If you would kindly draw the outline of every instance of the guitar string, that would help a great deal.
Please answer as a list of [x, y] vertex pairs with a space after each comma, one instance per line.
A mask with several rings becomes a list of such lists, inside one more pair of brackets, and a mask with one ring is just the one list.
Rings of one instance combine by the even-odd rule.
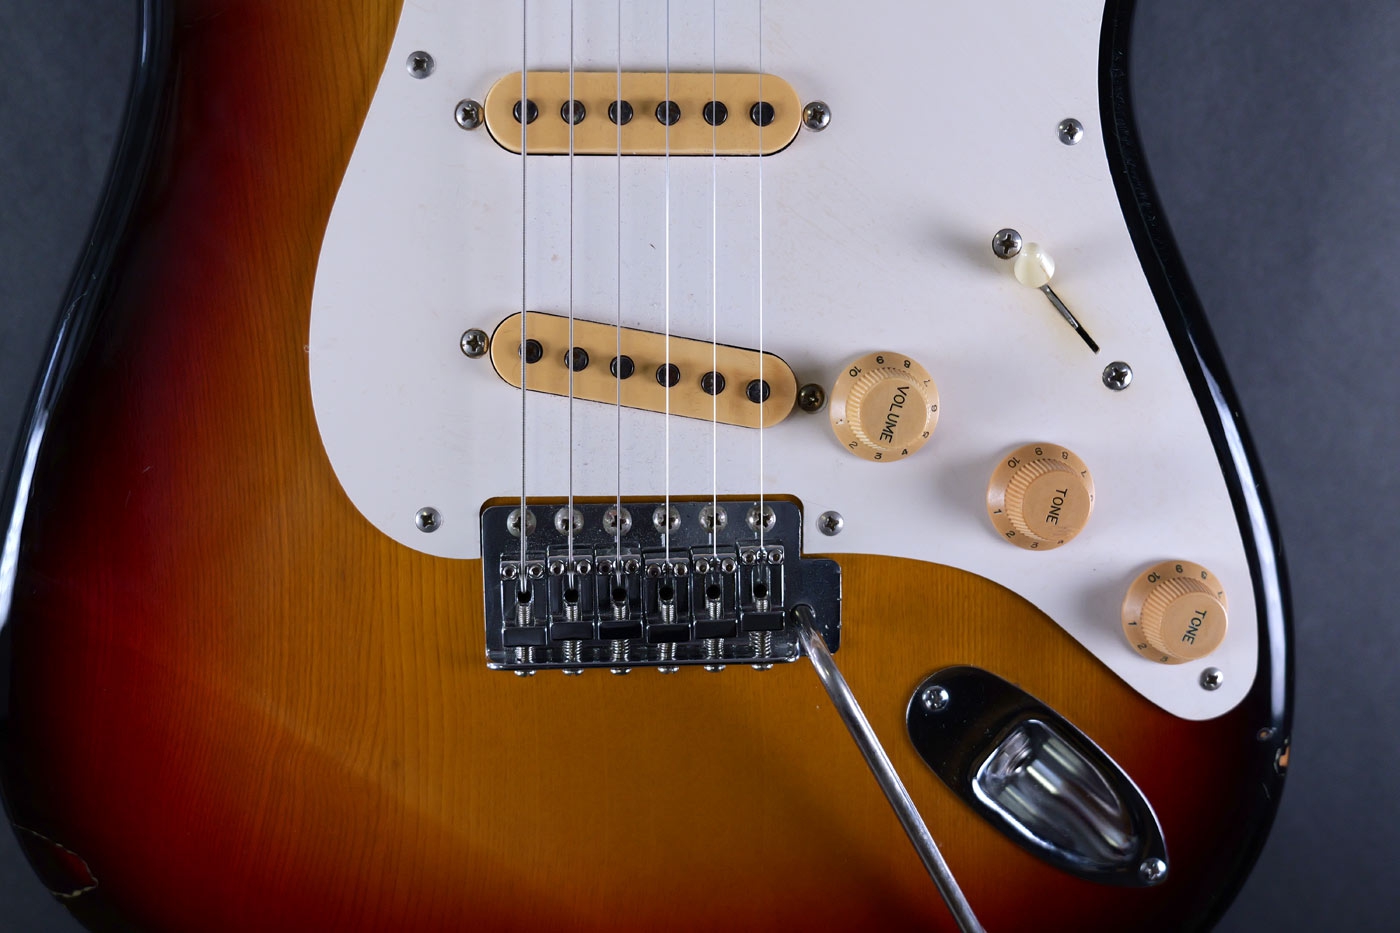
[[622, 567], [622, 385], [623, 366], [622, 361], [622, 186], [623, 175], [622, 152], [622, 43], [623, 39], [622, 16], [622, 0], [617, 1], [616, 112], [616, 170], [617, 204], [616, 301], [615, 395], [617, 476], [614, 535], [616, 554], [617, 582], [620, 586], [623, 580]]
[[758, 17], [758, 132], [757, 182], [758, 196], [758, 234], [757, 255], [758, 301], [757, 306], [758, 328], [759, 378], [758, 396], [760, 400], [759, 409], [758, 443], [759, 449], [758, 502], [758, 518], [757, 522], [760, 548], [764, 547], [765, 529], [764, 516], [765, 512], [764, 465], [765, 452], [764, 415], [764, 394], [763, 389], [765, 377], [764, 355], [764, 160], [763, 138], [764, 134], [763, 104], [764, 44], [764, 17], [763, 0], [757, 0]]
[[718, 493], [718, 410], [719, 378], [717, 358], [718, 320], [718, 211], [718, 116], [717, 69], [718, 63], [717, 0], [712, 0], [712, 89], [711, 100], [712, 152], [711, 166], [712, 208], [711, 212], [712, 230], [712, 307], [711, 311], [712, 363], [711, 371], [712, 405], [711, 433], [712, 437], [712, 501], [711, 506], [712, 524], [711, 539], [713, 556], [718, 558], [719, 518]]
[[665, 384], [663, 388], [665, 401], [664, 504], [663, 521], [664, 559], [669, 564], [671, 556], [670, 514], [671, 508], [671, 371], [671, 117], [671, 1], [667, 0], [665, 12], [665, 96], [666, 118], [663, 122], [665, 141], [664, 163], [665, 185], [664, 231], [665, 293], [664, 298]]
[[521, 487], [519, 519], [521, 594], [526, 593], [525, 574], [528, 529], [527, 474], [527, 261], [528, 246], [526, 213], [528, 202], [528, 152], [527, 129], [529, 121], [529, 109], [527, 93], [528, 53], [528, 0], [522, 0], [522, 60], [520, 105], [521, 146], [521, 293], [520, 342], [519, 348], [521, 385]]
[[575, 109], [575, 2], [570, 0], [569, 7], [569, 90], [567, 107], [568, 111], [568, 215], [569, 219], [568, 270], [568, 303], [569, 331], [566, 367], [568, 382], [568, 475], [567, 479], [568, 499], [565, 519], [570, 588], [578, 586], [574, 570], [574, 509], [575, 503], [574, 480], [575, 368], [574, 362], [575, 338], [575, 284], [574, 279], [575, 207], [575, 132], [577, 115]]

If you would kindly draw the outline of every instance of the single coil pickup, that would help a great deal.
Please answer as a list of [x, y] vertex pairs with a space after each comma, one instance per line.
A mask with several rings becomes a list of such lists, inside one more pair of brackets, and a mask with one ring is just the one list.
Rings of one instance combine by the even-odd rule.
[[531, 155], [599, 155], [750, 156], [775, 154], [791, 144], [801, 125], [802, 106], [792, 85], [775, 75], [750, 73], [626, 72], [530, 71], [526, 79], [526, 104], [521, 105], [521, 73], [504, 75], [490, 88], [485, 100], [485, 121], [492, 138], [506, 151], [521, 153], [523, 116], [525, 151]]
[[670, 415], [751, 428], [772, 426], [784, 420], [794, 409], [798, 382], [790, 367], [775, 354], [688, 338], [637, 329], [574, 319], [572, 345], [568, 317], [541, 312], [528, 312], [523, 349], [519, 312], [500, 322], [491, 339], [490, 357], [500, 379], [518, 389], [521, 384], [521, 352], [525, 355], [527, 389], [557, 396], [568, 396], [572, 371], [574, 398], [611, 405], [618, 404], [619, 391], [623, 407], [666, 413], [668, 394]]

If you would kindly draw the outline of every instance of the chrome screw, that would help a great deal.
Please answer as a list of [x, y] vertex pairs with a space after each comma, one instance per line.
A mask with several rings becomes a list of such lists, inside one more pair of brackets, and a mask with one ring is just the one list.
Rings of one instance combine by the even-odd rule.
[[1207, 669], [1200, 675], [1200, 684], [1202, 688], [1208, 691], [1214, 691], [1219, 689], [1223, 684], [1225, 678], [1223, 673], [1219, 668], [1212, 667]]
[[681, 525], [681, 518], [678, 510], [673, 506], [668, 509], [664, 507], [658, 507], [654, 510], [652, 518], [653, 525], [657, 531], [663, 534], [677, 531]]
[[417, 511], [415, 522], [419, 530], [425, 533], [432, 533], [438, 530], [441, 525], [441, 515], [435, 508], [427, 507]]
[[823, 386], [813, 383], [802, 386], [799, 390], [797, 400], [798, 405], [801, 410], [808, 413], [819, 413], [826, 405], [826, 394]]
[[[602, 519], [602, 528], [610, 536], [617, 536], [619, 532], [623, 535], [629, 534], [632, 528], [632, 518], [629, 511], [625, 508], [619, 509], [615, 504], [606, 510]], [[619, 528], [619, 517], [621, 527]]]
[[803, 122], [807, 129], [814, 132], [820, 132], [827, 128], [831, 121], [831, 110], [828, 104], [823, 101], [817, 100], [807, 104], [803, 111]]
[[1105, 386], [1114, 391], [1122, 391], [1130, 385], [1133, 379], [1133, 371], [1128, 363], [1121, 361], [1115, 361], [1105, 368], [1102, 375], [1102, 379]]
[[1168, 868], [1167, 864], [1163, 859], [1153, 857], [1145, 860], [1140, 864], [1138, 872], [1142, 881], [1149, 885], [1156, 885], [1165, 879]]
[[718, 507], [710, 504], [703, 507], [700, 513], [699, 520], [702, 529], [707, 532], [722, 530], [727, 526], [727, 513], [723, 507]]
[[611, 642], [610, 660], [611, 664], [610, 673], [614, 675], [622, 676], [630, 673], [631, 668], [627, 665], [630, 659], [630, 641], [626, 639], [617, 639]]
[[473, 328], [463, 334], [460, 341], [461, 352], [469, 358], [476, 359], [485, 356], [489, 349], [489, 338], [485, 331]]
[[[762, 658], [771, 656], [773, 649], [773, 639], [771, 631], [750, 632], [750, 642], [755, 658]], [[760, 661], [749, 666], [756, 671], [765, 671], [773, 668], [773, 663], [765, 661]]]
[[484, 121], [484, 109], [481, 103], [472, 99], [464, 99], [457, 104], [455, 110], [455, 119], [460, 128], [467, 130], [474, 130], [480, 127]]
[[[520, 509], [514, 509], [507, 517], [507, 530], [514, 537], [520, 537], [521, 530]], [[527, 536], [533, 535], [537, 527], [537, 521], [532, 511], [526, 511], [525, 532]]]
[[751, 531], [757, 532], [761, 530], [765, 532], [772, 531], [776, 523], [776, 515], [771, 506], [764, 505], [760, 511], [759, 506], [754, 506], [749, 509], [746, 516], [746, 522]]
[[1068, 146], [1077, 145], [1084, 137], [1084, 126], [1078, 119], [1068, 118], [1058, 124], [1057, 132], [1062, 143]]
[[992, 248], [994, 253], [999, 259], [1008, 260], [1015, 258], [1021, 252], [1023, 243], [1021, 234], [1017, 230], [1010, 228], [1004, 228], [995, 234], [992, 241]]
[[411, 76], [417, 79], [423, 79], [428, 77], [435, 71], [435, 61], [429, 53], [420, 50], [411, 53], [407, 60], [407, 67]]
[[553, 523], [557, 532], [562, 535], [568, 535], [572, 529], [573, 534], [579, 533], [584, 527], [584, 522], [582, 514], [578, 509], [560, 508], [554, 515]]
[[840, 512], [833, 511], [826, 511], [819, 516], [818, 523], [819, 530], [826, 536], [836, 536], [843, 530], [844, 524], [844, 519]]
[[1256, 736], [1259, 741], [1267, 742], [1273, 738], [1275, 734], [1275, 730], [1271, 727], [1264, 727], [1259, 729]]
[[658, 671], [664, 674], [672, 674], [676, 673], [680, 670], [679, 666], [674, 664], [676, 652], [676, 644], [671, 642], [658, 645], [658, 661], [661, 662]]
[[924, 709], [931, 713], [939, 713], [945, 710], [950, 702], [950, 693], [940, 685], [935, 684], [925, 687], [920, 691], [919, 700]]

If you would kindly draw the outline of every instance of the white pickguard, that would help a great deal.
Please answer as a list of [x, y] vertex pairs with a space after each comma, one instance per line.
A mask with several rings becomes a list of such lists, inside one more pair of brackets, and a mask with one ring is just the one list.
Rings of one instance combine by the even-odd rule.
[[[904, 463], [874, 464], [845, 453], [822, 415], [796, 413], [764, 435], [761, 467], [758, 432], [672, 418], [655, 414], [623, 410], [621, 470], [615, 409], [577, 402], [570, 459], [568, 401], [532, 393], [528, 403], [528, 494], [553, 497], [576, 495], [677, 495], [785, 493], [802, 499], [809, 551], [886, 554], [957, 566], [1002, 583], [1037, 605], [1135, 689], [1168, 711], [1191, 720], [1216, 717], [1239, 703], [1255, 676], [1258, 648], [1250, 570], [1216, 454], [1133, 249], [1111, 181], [1099, 125], [1098, 63], [1102, 2], [764, 1], [763, 68], [833, 107], [831, 126], [762, 161], [764, 347], [786, 359], [802, 381], [831, 385], [845, 363], [870, 350], [891, 349], [921, 361], [941, 389], [942, 417], [930, 445]], [[445, 558], [479, 557], [478, 511], [486, 499], [520, 494], [521, 394], [457, 348], [467, 327], [488, 330], [521, 307], [521, 160], [498, 147], [484, 128], [466, 133], [453, 122], [454, 105], [522, 66], [520, 5], [422, 0], [406, 3], [391, 54], [330, 219], [317, 274], [309, 337], [311, 387], [321, 436], [340, 483], [367, 520], [402, 545]], [[758, 347], [758, 160], [670, 159], [670, 330], [708, 340], [717, 277], [719, 341]], [[616, 158], [574, 160], [573, 297], [578, 316], [611, 323], [621, 298], [624, 325], [663, 331], [666, 313], [665, 159], [637, 158]], [[998, 538], [984, 512], [985, 483], [1002, 453], [1031, 440], [1065, 444], [1092, 467], [1098, 501], [1087, 531], [1061, 550], [1029, 553]], [[1122, 636], [1118, 609], [1128, 583], [1149, 565], [1173, 557], [1208, 565], [1228, 587], [1233, 623], [1222, 647], [1205, 662], [1164, 667], [1137, 656]], [[569, 312], [569, 159], [531, 159], [526, 213], [529, 309]], [[1058, 260], [1055, 288], [1104, 348], [1093, 355], [1038, 292], [1021, 287], [990, 251], [991, 234], [1007, 225], [1045, 246]], [[670, 59], [673, 70], [711, 70], [713, 44], [708, 0], [673, 0]], [[623, 1], [624, 68], [665, 67], [664, 3]], [[615, 3], [577, 2], [575, 68], [612, 71], [617, 60]], [[719, 70], [757, 69], [756, 0], [718, 0]], [[529, 68], [568, 68], [568, 3], [530, 2]], [[1121, 394], [1106, 390], [1099, 376], [1111, 360], [1130, 361], [1136, 380]], [[816, 516], [831, 508], [845, 515], [844, 532], [829, 539], [816, 530]], [[1062, 145], [1055, 127], [1072, 115], [1088, 128], [1078, 147]], [[435, 56], [436, 73], [418, 81], [404, 64], [420, 48]], [[937, 640], [940, 606], [889, 606], [927, 618], [929, 641]], [[420, 533], [414, 515], [428, 505], [443, 515], [437, 533]], [[1224, 687], [1209, 693], [1197, 681], [1207, 665], [1224, 671]], [[881, 619], [846, 619], [849, 638]]]

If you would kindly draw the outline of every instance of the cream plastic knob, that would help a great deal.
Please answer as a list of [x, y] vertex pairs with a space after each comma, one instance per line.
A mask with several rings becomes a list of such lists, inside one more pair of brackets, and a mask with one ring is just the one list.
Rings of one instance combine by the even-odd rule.
[[1124, 632], [1135, 651], [1150, 660], [1166, 664], [1178, 664], [1201, 659], [1215, 651], [1224, 639], [1227, 628], [1227, 601], [1224, 589], [1217, 578], [1203, 566], [1187, 561], [1166, 561], [1144, 572], [1130, 586], [1122, 607], [1122, 621]]
[[939, 417], [939, 395], [933, 379], [924, 367], [905, 355], [887, 351], [868, 354], [851, 362], [836, 382], [831, 392], [830, 423], [837, 438], [851, 453], [864, 459], [880, 462], [898, 461], [917, 451], [931, 438]]
[[1055, 273], [1055, 261], [1039, 244], [1032, 242], [1024, 245], [1021, 251], [1014, 259], [1013, 272], [1018, 282], [1030, 288], [1041, 289], [1049, 284]]
[[1065, 544], [1079, 534], [1087, 524], [1094, 504], [1094, 487], [1091, 474], [1082, 460], [1066, 448], [1046, 442], [1020, 447], [1002, 459], [992, 474], [987, 490], [987, 511], [994, 527], [1011, 543], [1030, 550], [1050, 550]]

